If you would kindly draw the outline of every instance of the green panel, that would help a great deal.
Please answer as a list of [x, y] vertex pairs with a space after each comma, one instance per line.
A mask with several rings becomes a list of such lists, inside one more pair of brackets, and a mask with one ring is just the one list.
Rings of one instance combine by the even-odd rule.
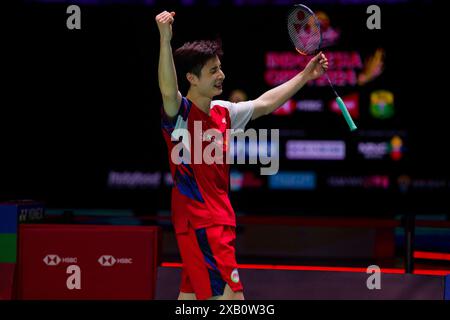
[[16, 262], [17, 254], [17, 234], [16, 234], [2, 233], [4, 234], [0, 234], [0, 262], [14, 263]]

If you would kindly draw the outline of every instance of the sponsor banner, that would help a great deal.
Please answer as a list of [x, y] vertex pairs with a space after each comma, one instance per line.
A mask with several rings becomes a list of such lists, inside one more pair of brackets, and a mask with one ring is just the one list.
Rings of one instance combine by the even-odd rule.
[[70, 299], [81, 300], [100, 299], [109, 300], [152, 299], [154, 295], [158, 257], [158, 228], [146, 226], [115, 226], [26, 224], [20, 226], [19, 257], [21, 262], [18, 266], [18, 299], [38, 299], [47, 300]]
[[[299, 73], [297, 71], [303, 69], [309, 61], [310, 57], [303, 56], [291, 51], [283, 51], [281, 52], [267, 52], [265, 57], [266, 59], [266, 70], [264, 76], [266, 83], [270, 86], [276, 86], [289, 80]], [[335, 86], [358, 86], [358, 74], [364, 66], [360, 53], [357, 51], [327, 51], [326, 55], [329, 61], [331, 67], [328, 71], [328, 75]], [[307, 86], [318, 86], [320, 87], [329, 85], [327, 78], [323, 76], [319, 78], [308, 82]]]
[[324, 109], [324, 104], [322, 100], [314, 100], [310, 99], [312, 100], [302, 100], [298, 101], [296, 106], [297, 110], [304, 112], [322, 112]]
[[76, 257], [60, 257], [59, 255], [55, 254], [47, 254], [43, 257], [42, 261], [43, 261], [45, 265], [50, 266], [56, 266], [60, 264], [61, 263], [67, 264], [78, 263], [78, 258]]
[[397, 136], [393, 136], [388, 142], [384, 141], [378, 142], [371, 141], [363, 142], [358, 142], [357, 148], [358, 154], [362, 155], [364, 159], [374, 160], [378, 160], [382, 159], [389, 158], [395, 161], [402, 160], [404, 153], [404, 143], [401, 137]]
[[357, 146], [358, 153], [362, 155], [365, 159], [382, 159], [387, 155], [389, 151], [389, 147], [387, 142], [359, 142]]
[[269, 189], [288, 190], [311, 190], [316, 189], [317, 180], [315, 172], [309, 171], [283, 171], [269, 177]]
[[[352, 117], [353, 118], [358, 119], [359, 117], [359, 95], [358, 93], [354, 93], [352, 94], [346, 95], [341, 97], [345, 104], [349, 113]], [[331, 100], [329, 105], [331, 111], [340, 114], [342, 113], [337, 103], [334, 98], [333, 100]]]
[[322, 112], [324, 109], [324, 104], [322, 100], [317, 100], [312, 99], [306, 100], [296, 100], [290, 99], [271, 114], [281, 116], [286, 116], [294, 114], [296, 111], [305, 112]]
[[246, 172], [232, 171], [230, 174], [230, 187], [231, 191], [238, 191], [242, 189], [243, 188], [259, 188], [263, 187], [264, 183], [263, 179], [262, 179], [258, 176], [257, 176], [252, 172], [248, 171]]
[[288, 140], [286, 143], [286, 158], [290, 160], [344, 160], [346, 155], [346, 149], [345, 142], [340, 140], [333, 141], [319, 140]]
[[409, 191], [416, 190], [431, 190], [429, 191], [445, 190], [450, 187], [450, 183], [446, 179], [440, 178], [414, 178], [408, 175], [402, 175], [397, 178], [397, 185], [399, 190], [404, 193]]
[[161, 182], [161, 172], [141, 172], [137, 171], [133, 172], [121, 172], [111, 171], [108, 176], [108, 180], [107, 184], [109, 188], [122, 189], [129, 189], [146, 188], [155, 189], [159, 187]]
[[394, 95], [392, 92], [385, 90], [378, 90], [371, 93], [370, 98], [370, 113], [374, 118], [381, 119], [385, 119], [392, 118], [395, 112], [394, 107]]
[[296, 104], [297, 104], [295, 100], [290, 99], [290, 100], [287, 101], [272, 113], [272, 115], [283, 116], [285, 116], [290, 115], [294, 113], [296, 108]]
[[327, 180], [327, 185], [332, 188], [350, 188], [373, 189], [388, 189], [390, 185], [390, 181], [389, 176], [385, 175], [371, 175], [367, 176], [330, 176]]
[[111, 255], [103, 255], [99, 257], [98, 262], [101, 266], [107, 267], [111, 267], [115, 265], [124, 264], [132, 264], [133, 262], [133, 258], [128, 257], [115, 257]]

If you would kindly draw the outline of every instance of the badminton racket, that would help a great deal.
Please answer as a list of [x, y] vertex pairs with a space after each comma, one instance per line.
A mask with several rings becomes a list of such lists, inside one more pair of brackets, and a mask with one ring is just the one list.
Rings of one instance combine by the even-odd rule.
[[[287, 16], [287, 25], [290, 38], [297, 51], [304, 56], [315, 55], [319, 52], [322, 42], [322, 36], [319, 21], [311, 9], [306, 6], [301, 4], [297, 4], [290, 10]], [[357, 128], [345, 104], [336, 91], [326, 71], [325, 70], [325, 75], [328, 82], [336, 97], [336, 101], [351, 131], [357, 130]]]

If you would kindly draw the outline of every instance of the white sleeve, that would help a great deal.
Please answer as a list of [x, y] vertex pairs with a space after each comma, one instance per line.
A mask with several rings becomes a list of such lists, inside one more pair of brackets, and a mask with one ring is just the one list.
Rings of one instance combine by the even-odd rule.
[[249, 101], [234, 103], [227, 101], [220, 101], [222, 105], [228, 109], [230, 117], [231, 122], [230, 129], [240, 130], [238, 129], [245, 130], [246, 125], [250, 121], [253, 114], [254, 106], [253, 101]]

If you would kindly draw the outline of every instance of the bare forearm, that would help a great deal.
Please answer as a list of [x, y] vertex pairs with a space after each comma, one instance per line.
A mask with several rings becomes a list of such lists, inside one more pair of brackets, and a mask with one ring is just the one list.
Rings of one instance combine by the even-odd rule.
[[305, 76], [303, 72], [301, 72], [288, 81], [268, 91], [259, 97], [258, 100], [262, 101], [265, 107], [265, 113], [268, 114], [272, 112], [287, 101], [289, 99], [306, 84], [309, 79]]
[[178, 90], [177, 79], [176, 74], [175, 67], [172, 54], [172, 49], [169, 40], [161, 39], [160, 44], [160, 52], [158, 72], [159, 84], [160, 89], [163, 96], [170, 97], [176, 97]]

